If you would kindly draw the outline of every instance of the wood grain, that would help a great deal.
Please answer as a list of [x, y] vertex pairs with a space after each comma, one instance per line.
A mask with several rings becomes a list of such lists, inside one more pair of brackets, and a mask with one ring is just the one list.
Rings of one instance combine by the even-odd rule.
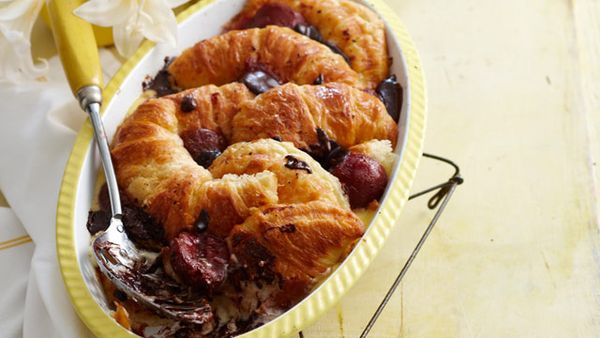
[[[373, 331], [371, 337], [597, 337], [600, 327], [598, 248], [598, 162], [600, 155], [600, 3], [592, 0], [567, 1], [467, 0], [449, 2], [440, 0], [389, 0], [413, 36], [422, 57], [428, 84], [429, 116], [425, 150], [450, 157], [462, 165], [466, 182], [455, 195], [441, 221]], [[363, 279], [342, 301], [339, 309], [332, 310], [304, 333], [304, 337], [357, 337], [432, 215], [425, 208], [425, 200], [415, 200], [409, 204], [391, 238]], [[443, 168], [424, 160], [419, 170], [415, 190], [448, 178]]]

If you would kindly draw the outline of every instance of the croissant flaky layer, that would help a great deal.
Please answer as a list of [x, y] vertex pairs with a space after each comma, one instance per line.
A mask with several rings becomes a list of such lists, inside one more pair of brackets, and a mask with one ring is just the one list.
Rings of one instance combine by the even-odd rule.
[[361, 88], [366, 88], [360, 77], [345, 61], [340, 55], [336, 54], [324, 45], [284, 27], [271, 26], [261, 29], [252, 29], [237, 31], [232, 31], [200, 42], [185, 51], [171, 63], [168, 70], [177, 86], [184, 88], [191, 88], [209, 84], [221, 85], [239, 80], [248, 71], [256, 69], [263, 69], [276, 76], [280, 82], [291, 82], [299, 84], [311, 84], [321, 75], [324, 82], [339, 82], [349, 84]]
[[[342, 190], [339, 180], [324, 169], [306, 153], [295, 148], [291, 143], [274, 141], [270, 139], [261, 139], [253, 142], [242, 142], [231, 145], [223, 154], [216, 159], [209, 169], [213, 176], [217, 178], [229, 174], [253, 174], [265, 171], [273, 173], [277, 178], [279, 203], [303, 203], [317, 200], [326, 201], [331, 204], [345, 209], [349, 209], [348, 201]], [[290, 163], [304, 163], [299, 165], [294, 165]]]
[[252, 140], [258, 138], [279, 137], [283, 140], [293, 142], [296, 147], [303, 149], [309, 149], [310, 145], [318, 144], [316, 129], [320, 128], [332, 139], [344, 147], [349, 147], [367, 141], [375, 139], [389, 140], [395, 145], [397, 134], [397, 125], [387, 112], [385, 107], [380, 100], [369, 94], [349, 86], [337, 83], [331, 83], [319, 86], [299, 86], [292, 84], [287, 84], [273, 89], [259, 96], [255, 99], [247, 101], [241, 104], [241, 111], [233, 118], [233, 142]]
[[245, 22], [256, 15], [260, 8], [267, 4], [282, 4], [288, 6], [302, 15], [308, 23], [317, 27], [325, 39], [335, 44], [349, 57], [352, 68], [363, 76], [369, 87], [373, 88], [387, 76], [390, 63], [388, 55], [385, 29], [383, 21], [370, 9], [353, 1], [345, 0], [249, 0], [241, 13], [233, 19], [227, 28], [234, 29], [242, 27]]
[[234, 227], [229, 240], [230, 250], [242, 264], [246, 265], [257, 274], [272, 271], [280, 277], [284, 283], [283, 290], [293, 295], [302, 293], [312, 286], [315, 280], [347, 255], [352, 246], [362, 235], [364, 230], [361, 221], [351, 211], [320, 201], [298, 204], [281, 204], [262, 208], [254, 213], [241, 224]]

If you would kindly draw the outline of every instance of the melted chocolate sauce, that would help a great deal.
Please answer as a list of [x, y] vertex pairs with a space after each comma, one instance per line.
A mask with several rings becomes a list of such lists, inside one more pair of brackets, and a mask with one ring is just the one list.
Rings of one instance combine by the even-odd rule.
[[100, 210], [96, 211], [89, 211], [88, 218], [86, 226], [90, 234], [94, 235], [99, 232], [107, 229], [110, 223], [111, 215], [110, 211], [104, 210]]
[[[137, 266], [130, 260], [123, 256], [121, 247], [110, 242], [102, 242], [101, 245], [95, 245], [94, 250], [101, 253], [108, 259], [102, 262], [109, 270], [114, 272], [119, 280], [130, 288], [137, 294], [145, 295], [153, 299], [155, 303], [159, 305], [164, 309], [169, 312], [173, 319], [179, 319], [187, 323], [201, 325], [213, 320], [213, 312], [204, 294], [185, 286], [178, 284], [162, 271], [149, 274], [141, 271], [141, 267]], [[160, 315], [165, 314], [161, 312]]]
[[153, 218], [141, 208], [129, 206], [123, 206], [123, 222], [125, 230], [129, 238], [138, 246], [144, 249], [152, 251], [159, 251], [163, 247], [165, 243], [164, 228]]
[[291, 155], [286, 155], [285, 158], [286, 160], [285, 167], [289, 169], [296, 170], [304, 170], [309, 174], [313, 173], [309, 165], [305, 162], [298, 159]]
[[160, 97], [172, 94], [178, 92], [178, 90], [171, 82], [170, 75], [168, 71], [168, 67], [174, 59], [170, 57], [165, 57], [164, 61], [164, 65], [162, 69], [158, 72], [154, 78], [149, 77], [142, 83], [143, 91], [152, 90], [156, 92], [156, 96]]

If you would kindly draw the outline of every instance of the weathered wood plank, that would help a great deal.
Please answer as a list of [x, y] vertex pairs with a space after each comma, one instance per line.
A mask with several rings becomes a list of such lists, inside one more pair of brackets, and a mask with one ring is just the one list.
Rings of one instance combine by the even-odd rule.
[[[389, 0], [413, 36], [422, 57], [427, 78], [430, 110], [426, 150], [451, 157], [462, 165], [466, 179], [402, 286], [373, 332], [373, 337], [588, 337], [599, 335], [600, 323], [598, 260], [598, 172], [600, 117], [600, 3], [590, 0], [570, 1], [468, 0], [450, 2], [439, 0]], [[410, 203], [392, 237], [367, 274], [341, 303], [341, 309], [334, 309], [304, 333], [306, 337], [355, 337], [364, 325], [412, 247], [430, 215], [424, 209], [424, 201]], [[424, 161], [418, 175], [417, 189], [446, 178], [441, 168]]]

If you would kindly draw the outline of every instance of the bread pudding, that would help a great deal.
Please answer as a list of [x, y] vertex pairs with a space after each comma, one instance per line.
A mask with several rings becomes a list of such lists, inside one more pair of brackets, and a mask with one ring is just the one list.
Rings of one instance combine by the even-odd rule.
[[[104, 275], [98, 274], [109, 302], [115, 306], [113, 316], [122, 326], [143, 337], [231, 337], [265, 324], [303, 299], [342, 262], [365, 231], [365, 225], [384, 194], [394, 161], [402, 93], [394, 75], [389, 73], [390, 64], [383, 21], [368, 8], [347, 0], [250, 0], [220, 35], [199, 42], [174, 58], [167, 58], [164, 69], [144, 83], [145, 98], [120, 125], [110, 147], [124, 207], [123, 220], [127, 234], [136, 245], [159, 256], [157, 263], [141, 275], [149, 276], [147, 289], [151, 292], [155, 280], [191, 294], [199, 316], [192, 322], [162, 317], [116, 288]], [[93, 235], [107, 228], [111, 208], [105, 186], [99, 193], [97, 207], [89, 213], [87, 228]]]

